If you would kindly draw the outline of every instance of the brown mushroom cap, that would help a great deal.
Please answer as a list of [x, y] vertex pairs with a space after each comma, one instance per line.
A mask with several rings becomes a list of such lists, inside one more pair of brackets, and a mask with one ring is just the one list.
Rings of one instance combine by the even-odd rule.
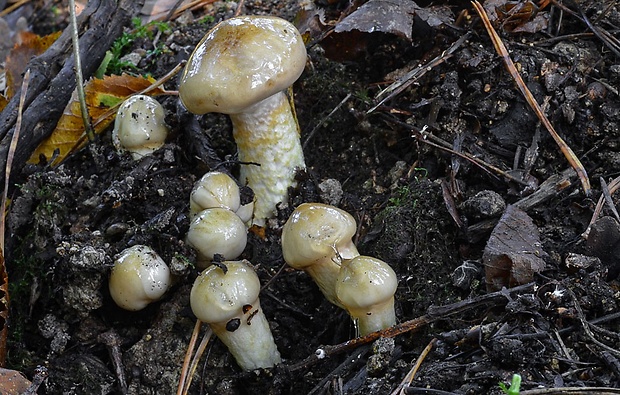
[[230, 114], [240, 113], [246, 108], [292, 85], [302, 73], [306, 60], [306, 52], [303, 40], [297, 29], [289, 22], [280, 18], [268, 16], [242, 16], [229, 19], [220, 23], [207, 33], [194, 50], [183, 73], [179, 89], [180, 98], [189, 111], [196, 114], [215, 112]]

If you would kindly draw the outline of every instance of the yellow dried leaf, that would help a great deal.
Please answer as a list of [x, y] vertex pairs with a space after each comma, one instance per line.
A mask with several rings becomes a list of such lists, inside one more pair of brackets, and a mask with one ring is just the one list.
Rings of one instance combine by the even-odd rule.
[[[107, 76], [102, 79], [90, 79], [85, 86], [85, 97], [89, 115], [92, 121], [95, 134], [101, 133], [114, 120], [116, 113], [113, 108], [123, 102], [126, 98], [147, 88], [155, 82], [153, 78], [136, 77], [124, 74], [120, 76]], [[85, 133], [77, 92], [75, 89], [70, 101], [66, 107], [55, 129], [49, 137], [40, 144], [30, 157], [28, 163], [39, 163], [41, 156], [49, 160], [54, 156], [54, 152], [58, 149], [58, 155], [54, 159], [52, 166], [58, 165], [71, 153], [84, 146], [86, 142]], [[161, 88], [157, 88], [148, 93], [152, 96], [164, 93]]]

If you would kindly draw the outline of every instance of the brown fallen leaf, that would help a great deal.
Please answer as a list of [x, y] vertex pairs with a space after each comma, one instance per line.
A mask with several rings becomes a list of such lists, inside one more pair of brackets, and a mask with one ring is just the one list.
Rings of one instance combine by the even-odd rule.
[[9, 53], [6, 60], [6, 91], [7, 99], [10, 99], [20, 87], [22, 82], [22, 76], [27, 64], [33, 57], [41, 54], [47, 50], [60, 35], [63, 32], [58, 32], [42, 37], [29, 32], [21, 34], [21, 43], [16, 45]]
[[512, 204], [506, 210], [493, 230], [484, 250], [482, 260], [484, 265], [487, 288], [488, 292], [500, 290], [503, 286], [508, 288], [532, 282], [534, 274], [543, 270], [545, 266], [544, 257], [548, 256], [542, 248], [538, 230], [529, 216], [523, 211]]
[[27, 391], [31, 384], [31, 382], [20, 372], [13, 370], [8, 369], [0, 368], [0, 393], [4, 395], [19, 395], [23, 394]]
[[[108, 110], [124, 101], [128, 97], [149, 87], [156, 81], [152, 78], [136, 77], [124, 74], [120, 76], [107, 76], [102, 79], [90, 79], [85, 86], [85, 93], [89, 116], [93, 121], [94, 132], [99, 135], [114, 119], [117, 112]], [[60, 164], [69, 154], [82, 147], [85, 143], [83, 123], [76, 91], [74, 91], [72, 97], [52, 134], [40, 144], [30, 157], [28, 163], [39, 163], [42, 156], [48, 161], [54, 157], [52, 167]], [[153, 96], [165, 93], [159, 87], [148, 93]], [[54, 154], [57, 149], [59, 154]]]
[[334, 31], [338, 33], [356, 30], [367, 33], [380, 32], [394, 34], [411, 40], [412, 29], [415, 17], [417, 17], [432, 27], [440, 26], [445, 23], [451, 23], [453, 20], [451, 11], [446, 7], [441, 7], [437, 6], [424, 8], [419, 6], [414, 2], [410, 0], [370, 0], [346, 17], [336, 25]]

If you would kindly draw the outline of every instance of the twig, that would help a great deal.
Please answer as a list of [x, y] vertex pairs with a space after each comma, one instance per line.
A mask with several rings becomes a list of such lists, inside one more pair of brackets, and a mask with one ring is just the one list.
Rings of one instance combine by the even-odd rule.
[[406, 390], [411, 384], [416, 374], [425, 358], [427, 357], [437, 340], [436, 338], [433, 338], [421, 353], [413, 367], [403, 379], [399, 385], [392, 393], [392, 395], [404, 395]]
[[317, 124], [311, 131], [306, 138], [302, 146], [303, 149], [305, 149], [310, 141], [314, 136], [320, 127], [322, 127], [325, 122], [338, 110], [349, 100], [352, 95], [351, 93], [348, 93], [342, 101], [327, 115], [317, 123]]
[[603, 177], [600, 177], [600, 181], [602, 190], [602, 195], [604, 198], [610, 209], [614, 215], [617, 221], [620, 222], [620, 217], [611, 196], [611, 193], [608, 186]]
[[9, 183], [12, 166], [13, 161], [20, 133], [22, 120], [22, 115], [26, 93], [30, 78], [30, 69], [28, 69], [25, 74], [22, 82], [22, 86], [15, 130], [10, 143], [5, 170], [4, 189], [0, 208], [2, 209], [2, 215], [0, 215], [0, 248], [4, 254], [5, 228], [5, 217], [4, 212], [8, 198]]
[[[598, 201], [591, 219], [589, 224], [585, 231], [581, 235], [582, 239], [587, 239], [593, 225], [598, 219], [603, 207], [605, 200], [604, 196], [601, 195]], [[611, 195], [615, 192], [620, 188], [620, 176], [611, 181], [608, 185], [609, 194]]]
[[504, 289], [468, 300], [463, 301], [443, 306], [431, 306], [425, 315], [402, 323], [395, 326], [344, 342], [337, 345], [321, 347], [312, 355], [300, 362], [286, 367], [290, 372], [306, 369], [326, 358], [349, 351], [382, 337], [395, 337], [402, 334], [418, 330], [427, 325], [455, 314], [475, 309], [482, 312], [482, 307], [497, 306], [506, 302], [511, 294], [517, 294], [531, 291], [534, 287], [534, 282], [508, 289]]
[[[389, 86], [377, 94], [376, 99], [382, 99], [366, 113], [369, 114], [373, 112], [384, 103], [397, 95], [434, 68], [441, 64], [453, 54], [469, 37], [471, 33], [467, 33], [454, 42], [449, 48], [430, 61], [423, 65], [420, 65], [407, 73]], [[384, 99], [380, 97], [385, 96]]]
[[75, 62], [76, 82], [76, 86], [80, 107], [83, 122], [86, 134], [89, 140], [93, 141], [95, 136], [92, 127], [89, 116], [85, 98], [83, 77], [81, 63], [79, 40], [75, 10], [75, 0], [69, 0], [69, 8], [71, 23], [71, 32], [73, 47], [73, 51]]
[[590, 197], [591, 191], [590, 184], [586, 170], [581, 163], [572, 150], [557, 133], [551, 123], [542, 110], [540, 106], [527, 87], [519, 73], [516, 69], [505, 46], [493, 27], [482, 5], [476, 0], [471, 2], [481, 18], [497, 52], [501, 56], [510, 75], [511, 75], [520, 91], [528, 103], [532, 108], [541, 122], [545, 127], [553, 138], [568, 161], [575, 170], [581, 182], [585, 195]]
[[185, 385], [190, 363], [191, 358], [193, 351], [201, 326], [201, 321], [197, 320], [193, 331], [185, 355], [178, 386], [177, 391], [177, 395], [182, 395], [186, 385]]
[[98, 340], [105, 345], [108, 349], [109, 354], [118, 379], [122, 395], [128, 393], [128, 387], [124, 369], [123, 369], [121, 346], [122, 342], [120, 337], [114, 329], [110, 329], [110, 330], [99, 335]]

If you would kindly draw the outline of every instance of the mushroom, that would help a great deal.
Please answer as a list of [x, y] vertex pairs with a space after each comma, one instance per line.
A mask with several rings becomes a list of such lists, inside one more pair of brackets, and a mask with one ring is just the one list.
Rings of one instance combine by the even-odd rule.
[[245, 225], [239, 217], [233, 212], [227, 209], [221, 208], [211, 208], [200, 211], [191, 222], [189, 230], [186, 237], [187, 243], [195, 249], [197, 253], [197, 263], [199, 268], [203, 269], [208, 266], [214, 258], [215, 254], [219, 254], [225, 259], [235, 259], [241, 255], [246, 246], [247, 240], [247, 233]]
[[204, 270], [194, 283], [190, 295], [190, 302], [192, 310], [198, 319], [208, 324], [216, 335], [227, 347], [241, 368], [247, 370], [272, 367], [282, 361], [274, 341], [269, 325], [261, 308], [259, 299], [260, 283], [257, 275], [246, 259], [241, 261], [228, 261], [213, 265]]
[[333, 206], [317, 203], [305, 203], [296, 208], [283, 227], [281, 241], [284, 258], [288, 265], [296, 269], [304, 271], [310, 275], [328, 300], [335, 305], [342, 307], [336, 296], [335, 286], [339, 271], [341, 260], [354, 258], [359, 255], [357, 249], [353, 243], [352, 238], [356, 231], [356, 223], [353, 217], [345, 211]]
[[238, 158], [242, 165], [240, 171], [240, 181], [242, 185], [247, 185], [254, 191], [256, 198], [253, 223], [264, 226], [265, 220], [272, 217], [277, 203], [286, 201], [289, 187], [295, 186], [295, 170], [305, 168], [298, 124], [293, 110], [284, 90], [292, 85], [301, 75], [306, 63], [306, 50], [301, 36], [295, 27], [286, 20], [269, 16], [242, 16], [226, 20], [218, 24], [204, 36], [191, 55], [181, 78], [179, 93], [181, 101], [190, 112], [197, 114], [216, 112], [230, 115], [233, 126], [233, 136], [237, 144]]
[[171, 277], [169, 268], [159, 255], [150, 247], [143, 245], [136, 245], [122, 251], [116, 257], [109, 281], [109, 291], [116, 304], [121, 308], [132, 311], [137, 311], [146, 307], [149, 303], [159, 300], [168, 289], [171, 283]]
[[115, 147], [120, 151], [126, 150], [130, 152], [134, 160], [138, 160], [145, 156], [150, 155], [164, 144], [168, 133], [168, 128], [164, 120], [164, 110], [161, 104], [151, 97], [144, 95], [134, 95], [124, 101], [122, 105], [118, 109], [112, 136]]
[[240, 190], [234, 179], [224, 172], [212, 171], [203, 175], [195, 184], [190, 196], [190, 218], [194, 218], [197, 213], [205, 209], [217, 207], [227, 209], [237, 214], [245, 224], [251, 219], [253, 208], [253, 201], [244, 205], [241, 204]]
[[392, 268], [386, 263], [376, 258], [365, 256], [358, 256], [352, 259], [343, 261], [337, 280], [335, 288], [337, 297], [353, 319], [361, 336], [393, 326], [396, 322], [394, 307], [394, 296], [398, 283], [396, 275]]

